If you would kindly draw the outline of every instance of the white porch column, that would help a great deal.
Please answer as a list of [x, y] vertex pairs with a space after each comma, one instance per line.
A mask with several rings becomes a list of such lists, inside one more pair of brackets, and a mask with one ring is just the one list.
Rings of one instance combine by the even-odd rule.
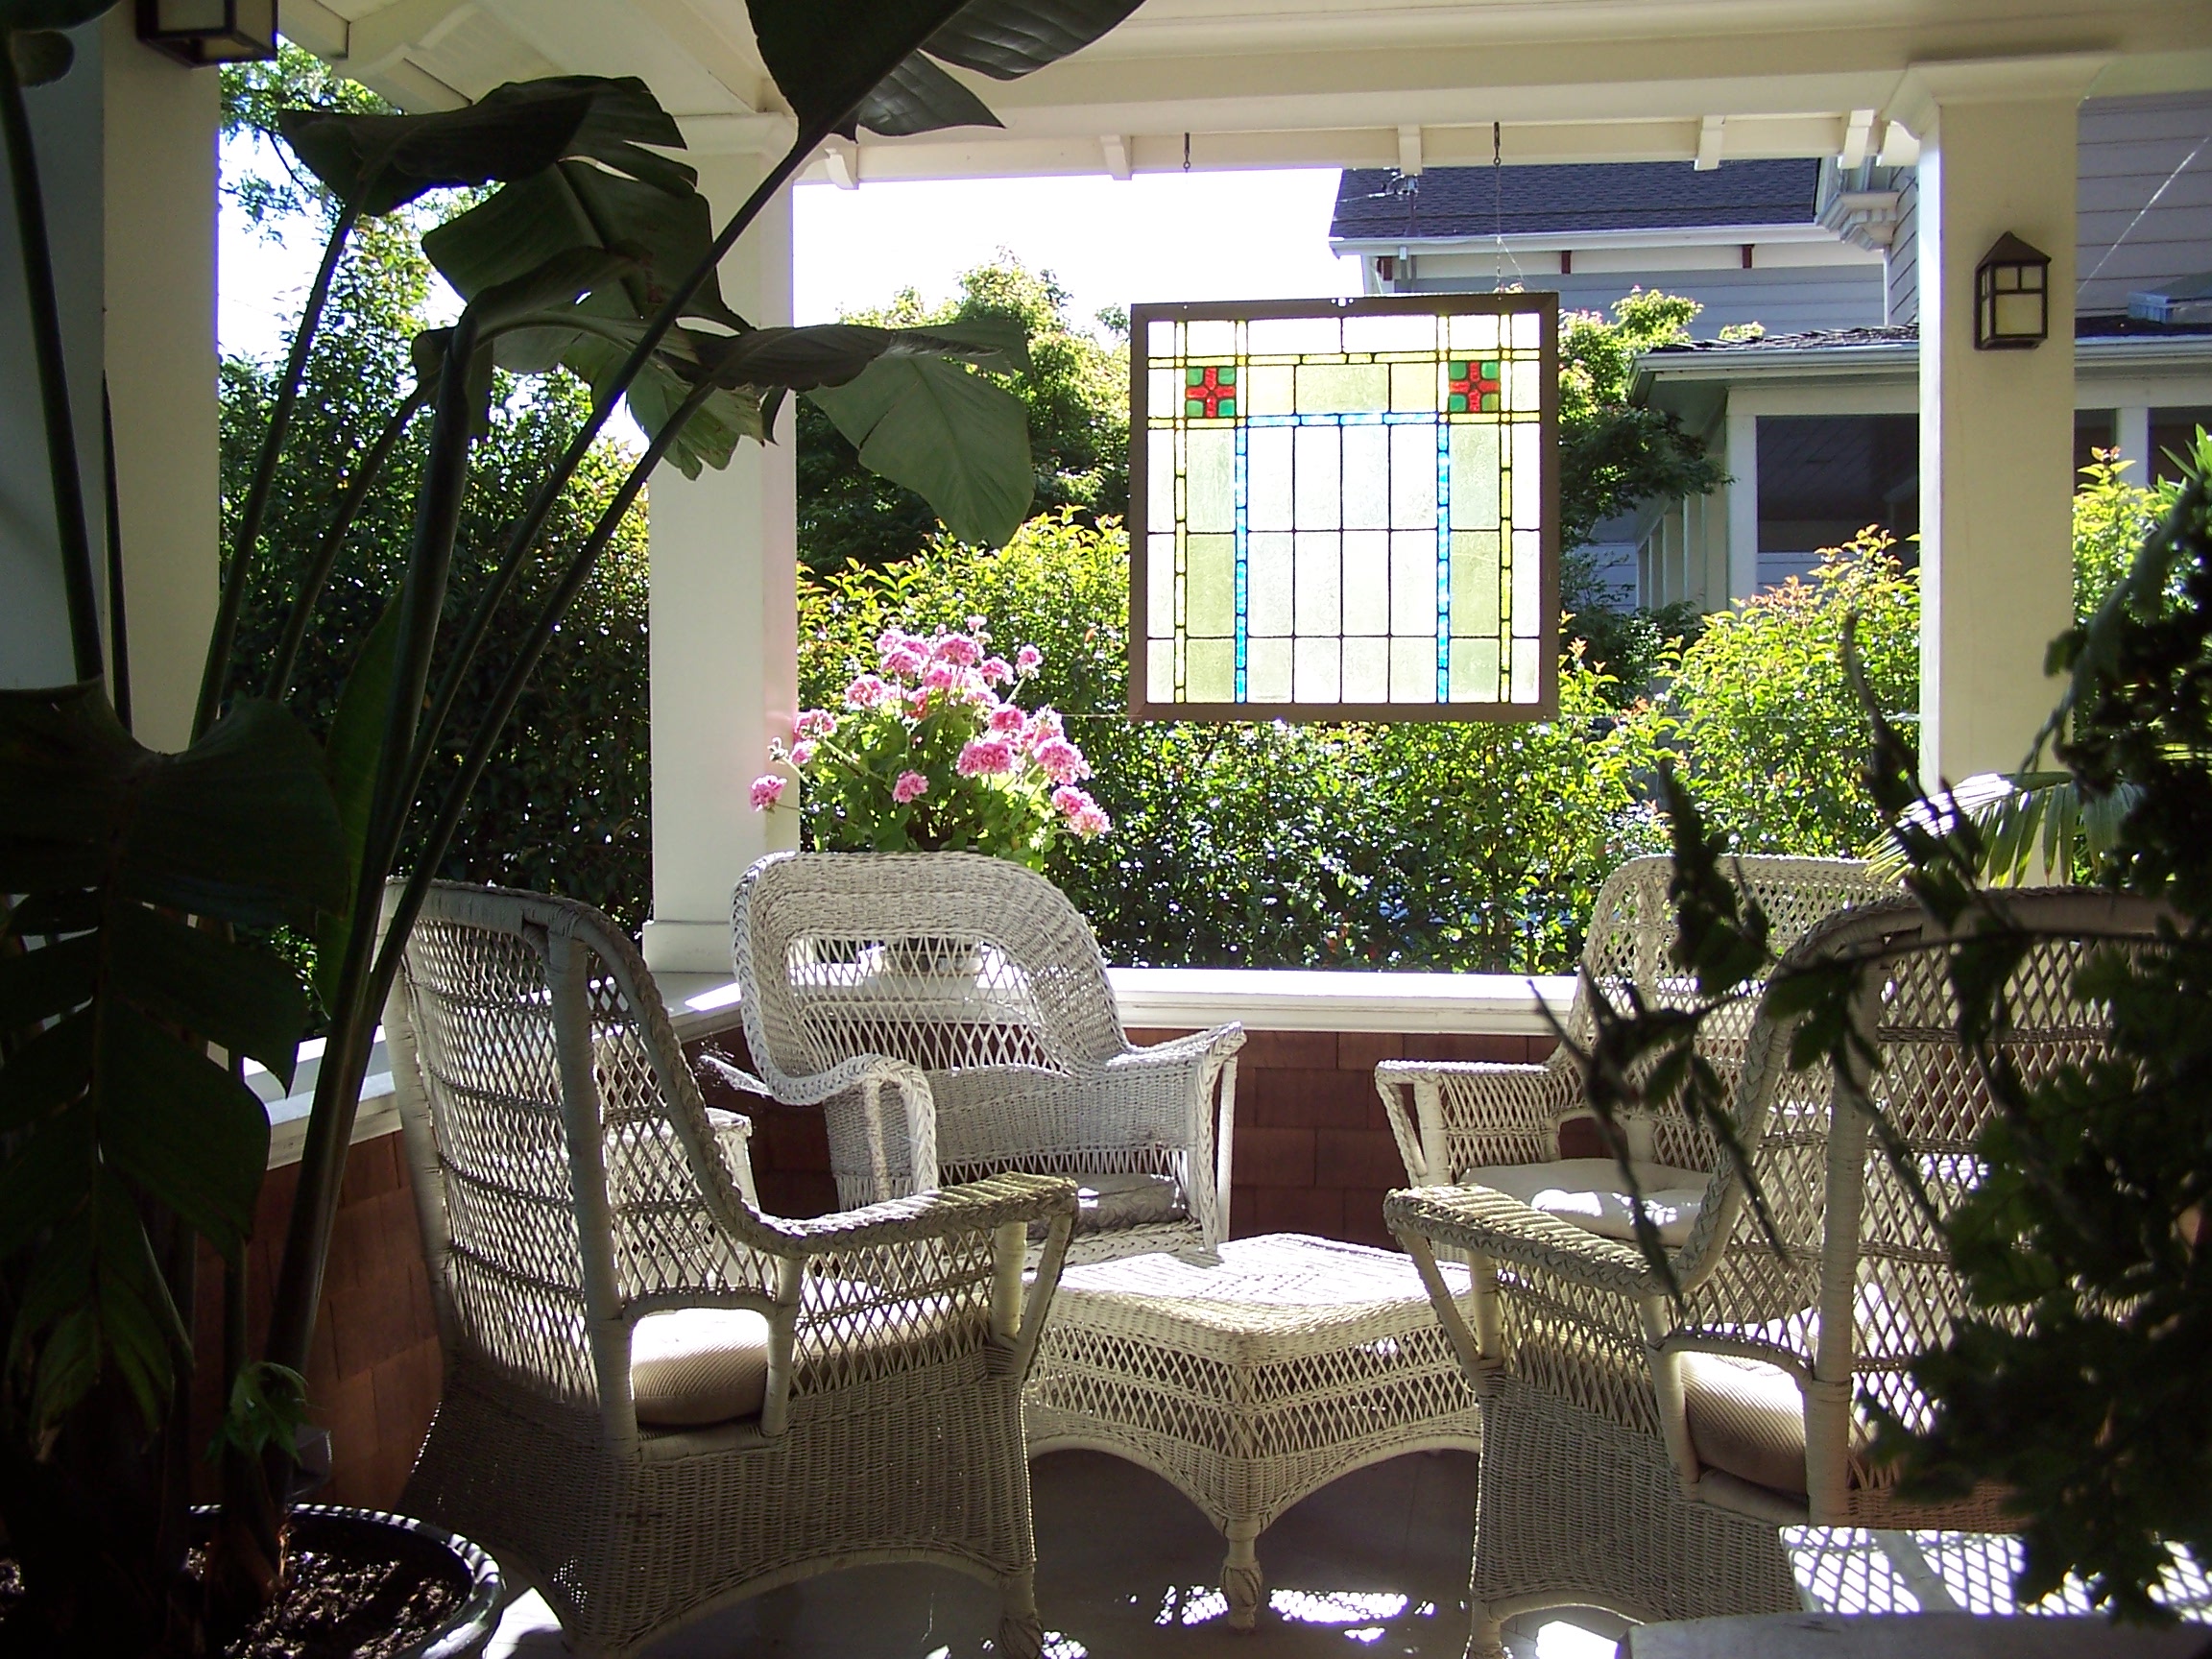
[[[2042, 672], [2046, 644], [2071, 622], [2070, 504], [2074, 395], [2073, 297], [2076, 277], [2077, 108], [2099, 62], [2067, 59], [1926, 67], [1912, 72], [1923, 100], [1910, 124], [1919, 131], [1920, 452], [1922, 488], [1921, 765], [1925, 782], [2018, 767], [2057, 693]], [[1974, 271], [1992, 244], [2008, 229], [2049, 254], [2050, 338], [2033, 349], [1978, 350], [1974, 349]]]
[[1726, 492], [1726, 543], [1727, 597], [1732, 600], [1748, 599], [1758, 590], [1758, 486], [1757, 416], [1731, 397], [1726, 417], [1725, 463], [1729, 476]]
[[[671, 466], [656, 470], [649, 491], [653, 918], [644, 927], [644, 954], [656, 972], [729, 973], [729, 903], [737, 878], [761, 853], [796, 843], [796, 812], [756, 813], [747, 801], [750, 781], [766, 771], [769, 740], [789, 737], [796, 708], [794, 415], [786, 405], [770, 446], [742, 443], [728, 468], [688, 481]], [[725, 298], [747, 321], [765, 325], [791, 322], [791, 212], [787, 186], [753, 225], [721, 268]], [[719, 219], [734, 211], [768, 168], [762, 156], [688, 153]]]
[[2150, 435], [2150, 407], [2142, 404], [2122, 405], [2116, 412], [2116, 445], [2122, 463], [2133, 463], [2121, 476], [2127, 483], [2147, 488], [2153, 479], [2156, 458], [2152, 453]]
[[[219, 594], [219, 480], [216, 323], [218, 72], [185, 67], [136, 41], [132, 8], [117, 7], [103, 23], [106, 359], [114, 421], [133, 731], [138, 739], [159, 750], [185, 746]], [[97, 400], [76, 412], [97, 440], [100, 416]], [[100, 473], [86, 479], [97, 496]]]

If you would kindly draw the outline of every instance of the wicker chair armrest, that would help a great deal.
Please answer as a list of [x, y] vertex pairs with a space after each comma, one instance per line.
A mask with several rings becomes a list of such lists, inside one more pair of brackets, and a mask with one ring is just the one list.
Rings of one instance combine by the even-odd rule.
[[895, 1056], [865, 1054], [851, 1057], [825, 1070], [795, 1075], [778, 1071], [774, 1078], [773, 1096], [785, 1105], [819, 1105], [844, 1093], [872, 1083], [894, 1086], [909, 1102], [929, 1100], [928, 1084], [920, 1069]]
[[1436, 1187], [1395, 1191], [1385, 1198], [1383, 1215], [1394, 1236], [1415, 1235], [1433, 1247], [1440, 1244], [1485, 1260], [1493, 1266], [1524, 1265], [1541, 1269], [1574, 1284], [1639, 1298], [1664, 1294], [1665, 1283], [1633, 1244], [1601, 1238], [1490, 1189]]
[[1238, 1051], [1245, 1044], [1245, 1034], [1240, 1022], [1232, 1022], [1212, 1029], [1141, 1047], [1132, 1047], [1106, 1060], [1104, 1069], [1109, 1074], [1142, 1069], [1181, 1067], [1196, 1061], [1215, 1062]]
[[1411, 1180], [1418, 1185], [1448, 1183], [1458, 1168], [1540, 1162], [1556, 1155], [1556, 1121], [1581, 1103], [1581, 1082], [1572, 1068], [1551, 1065], [1476, 1062], [1383, 1061], [1376, 1066], [1375, 1080]]
[[1067, 1178], [1008, 1172], [970, 1183], [810, 1219], [761, 1218], [779, 1237], [780, 1243], [794, 1256], [812, 1257], [1016, 1226], [1066, 1216], [1072, 1220], [1076, 1210], [1076, 1185]]

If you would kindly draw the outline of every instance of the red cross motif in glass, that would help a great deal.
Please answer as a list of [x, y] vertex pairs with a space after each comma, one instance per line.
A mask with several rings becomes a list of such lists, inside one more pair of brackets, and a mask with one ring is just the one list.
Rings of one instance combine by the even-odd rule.
[[1448, 363], [1449, 378], [1448, 413], [1495, 412], [1500, 407], [1501, 363], [1497, 360], [1455, 360]]
[[1237, 369], [1233, 364], [1188, 368], [1186, 372], [1185, 417], [1213, 418], [1237, 416]]

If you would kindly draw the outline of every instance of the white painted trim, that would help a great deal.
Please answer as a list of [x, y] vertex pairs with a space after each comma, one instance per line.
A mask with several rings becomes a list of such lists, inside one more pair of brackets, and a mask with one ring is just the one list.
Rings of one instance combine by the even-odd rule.
[[[1508, 252], [1576, 252], [1706, 247], [1740, 249], [1743, 243], [1833, 245], [1856, 256], [1864, 251], [1850, 248], [1831, 229], [1814, 221], [1784, 223], [1512, 233], [1503, 239]], [[1341, 256], [1356, 253], [1411, 253], [1417, 255], [1492, 250], [1499, 239], [1481, 232], [1464, 236], [1437, 237], [1411, 240], [1354, 237], [1331, 238], [1331, 251]]]

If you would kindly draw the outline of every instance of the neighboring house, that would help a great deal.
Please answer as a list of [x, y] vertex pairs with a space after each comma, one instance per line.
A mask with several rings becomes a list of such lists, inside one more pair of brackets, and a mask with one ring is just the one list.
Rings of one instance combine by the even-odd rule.
[[[1704, 303], [1690, 344], [1646, 355], [1637, 392], [1708, 442], [1731, 481], [1712, 496], [1655, 503], [1599, 527], [1592, 552], [1618, 593], [1648, 607], [1684, 599], [1710, 610], [1811, 569], [1816, 551], [1877, 524], [1905, 541], [1918, 529], [1917, 183], [1902, 150], [1848, 168], [1830, 161], [1744, 161], [1701, 171], [1687, 163], [1438, 169], [1410, 180], [1386, 172], [1345, 172], [1331, 244], [1364, 257], [1370, 292], [1488, 289], [1498, 282], [1559, 289], [1565, 306], [1599, 309], [1638, 285], [1684, 294]], [[2196, 93], [2086, 101], [2080, 111], [2075, 465], [2098, 447], [2118, 447], [2136, 482], [2174, 471], [2171, 457], [2212, 409], [2212, 95]], [[1717, 338], [1753, 323], [1767, 330], [1757, 340]]]
[[1835, 196], [1834, 165], [1814, 159], [1736, 160], [1701, 170], [1689, 161], [1434, 168], [1411, 177], [1387, 170], [1347, 170], [1342, 176], [1330, 239], [1334, 253], [1359, 256], [1369, 294], [1450, 292], [1515, 286], [1558, 290], [1563, 308], [1602, 310], [1635, 287], [1660, 287], [1700, 301], [1699, 333], [1756, 322], [1773, 329], [1877, 325], [1887, 321], [1883, 252], [1846, 241], [1819, 219], [1823, 194]]

